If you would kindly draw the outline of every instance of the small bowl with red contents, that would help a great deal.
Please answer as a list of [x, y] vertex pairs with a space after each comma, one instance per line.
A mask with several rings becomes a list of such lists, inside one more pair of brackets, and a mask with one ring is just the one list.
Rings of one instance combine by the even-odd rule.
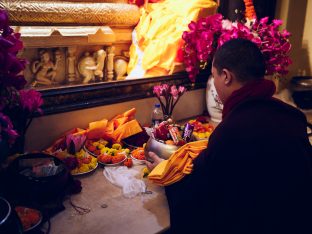
[[42, 220], [42, 215], [40, 211], [36, 209], [21, 206], [17, 206], [16, 205], [15, 210], [22, 224], [24, 233], [25, 232], [29, 232], [33, 230], [33, 232], [35, 228], [41, 224]]
[[137, 148], [130, 152], [132, 153], [130, 155], [133, 160], [134, 164], [144, 164], [146, 159], [145, 156], [144, 148], [143, 147], [139, 147]]

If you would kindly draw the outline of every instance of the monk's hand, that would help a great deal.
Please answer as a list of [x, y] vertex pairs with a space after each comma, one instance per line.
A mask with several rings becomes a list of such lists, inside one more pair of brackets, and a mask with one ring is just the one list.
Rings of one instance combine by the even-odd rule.
[[149, 170], [152, 171], [160, 162], [164, 160], [164, 159], [161, 158], [156, 154], [152, 152], [148, 152], [148, 157], [150, 161], [145, 160], [145, 163]]

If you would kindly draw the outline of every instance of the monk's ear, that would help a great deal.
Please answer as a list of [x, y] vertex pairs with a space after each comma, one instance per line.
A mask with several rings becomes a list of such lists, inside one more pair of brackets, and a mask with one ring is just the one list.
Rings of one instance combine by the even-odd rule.
[[222, 71], [223, 75], [223, 80], [225, 85], [227, 86], [231, 84], [233, 80], [233, 73], [228, 70], [229, 69], [224, 68]]

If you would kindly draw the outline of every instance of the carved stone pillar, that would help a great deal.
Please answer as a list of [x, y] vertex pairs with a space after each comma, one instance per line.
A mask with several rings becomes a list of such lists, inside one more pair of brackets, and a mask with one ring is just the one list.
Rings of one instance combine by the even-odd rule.
[[67, 69], [67, 82], [70, 83], [75, 82], [76, 80], [76, 52], [77, 48], [75, 47], [68, 47], [67, 50], [67, 59], [66, 63]]
[[114, 76], [114, 57], [115, 53], [114, 55], [115, 47], [113, 46], [109, 47], [108, 46], [107, 53], [107, 77], [108, 81], [109, 81], [113, 80]]

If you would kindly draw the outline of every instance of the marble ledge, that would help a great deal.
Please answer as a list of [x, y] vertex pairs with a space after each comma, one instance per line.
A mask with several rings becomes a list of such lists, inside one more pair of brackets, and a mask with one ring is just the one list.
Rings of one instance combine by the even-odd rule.
[[68, 46], [89, 45], [110, 45], [116, 42], [116, 36], [114, 31], [108, 26], [83, 26], [79, 27], [65, 26], [33, 26], [29, 27], [25, 26], [18, 26], [14, 28], [15, 31], [20, 33], [25, 47], [28, 48], [35, 47], [64, 47]]

